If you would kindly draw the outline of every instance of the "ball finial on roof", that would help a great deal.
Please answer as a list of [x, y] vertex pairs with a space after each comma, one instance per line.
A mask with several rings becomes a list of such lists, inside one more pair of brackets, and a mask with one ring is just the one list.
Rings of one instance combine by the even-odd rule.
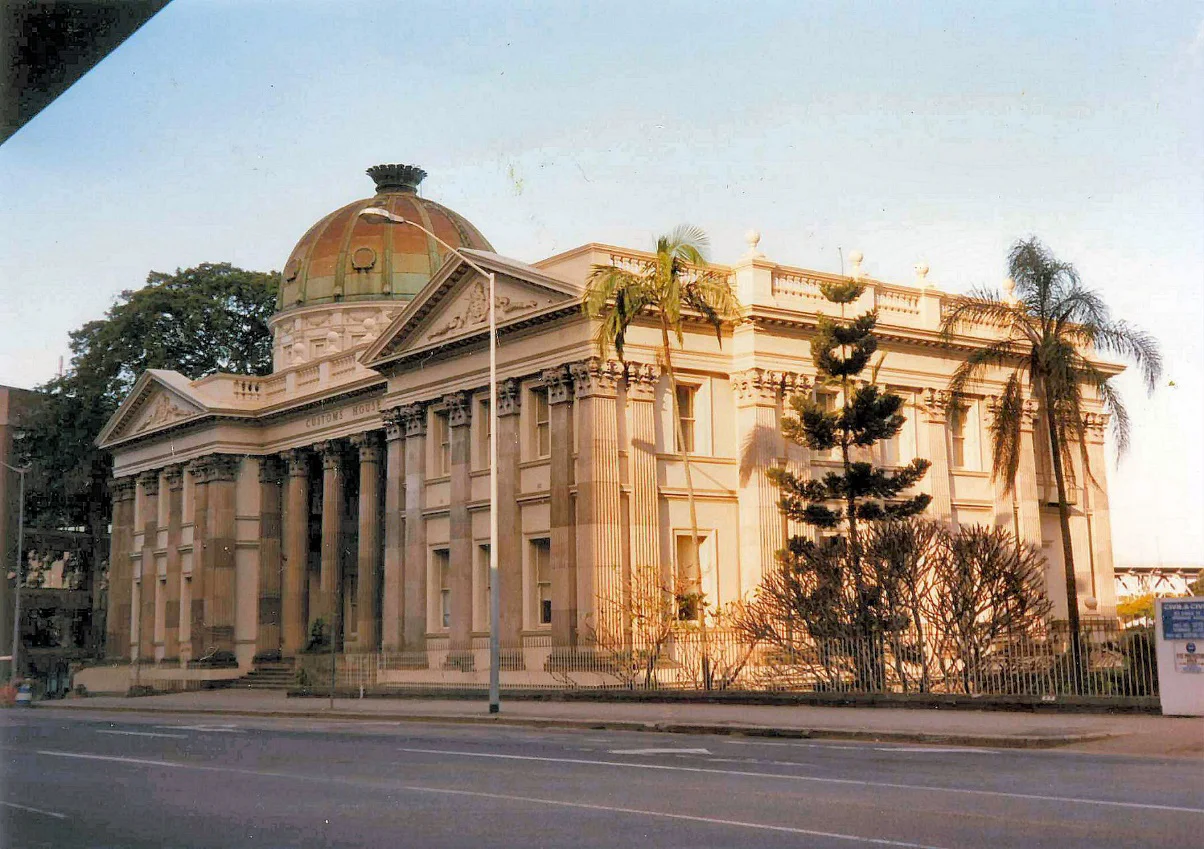
[[930, 269], [926, 262], [921, 261], [915, 264], [914, 268], [916, 276], [916, 285], [922, 288], [929, 288], [932, 284], [928, 281], [927, 276]]
[[1013, 278], [1009, 277], [1004, 280], [1003, 286], [1004, 294], [1003, 301], [1010, 306], [1016, 305], [1019, 302], [1014, 293], [1015, 287], [1015, 282]]
[[755, 229], [749, 229], [745, 234], [745, 240], [749, 249], [746, 256], [750, 258], [756, 258], [765, 256], [758, 250], [758, 246], [761, 239], [761, 233]]
[[855, 250], [850, 252], [849, 257], [852, 267], [850, 275], [854, 280], [858, 280], [863, 276], [862, 263], [864, 258], [862, 252]]

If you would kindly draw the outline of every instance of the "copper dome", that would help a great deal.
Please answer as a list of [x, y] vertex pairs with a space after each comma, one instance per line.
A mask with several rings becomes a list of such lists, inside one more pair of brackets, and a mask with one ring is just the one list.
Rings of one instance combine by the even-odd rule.
[[415, 190], [426, 174], [421, 168], [405, 165], [377, 165], [366, 172], [376, 181], [377, 195], [348, 204], [322, 218], [300, 239], [285, 265], [277, 307], [278, 312], [315, 304], [377, 300], [409, 300], [417, 294], [443, 263], [448, 251], [416, 227], [371, 223], [358, 216], [367, 207], [383, 207], [390, 212], [422, 225], [453, 246], [493, 251], [492, 246], [471, 223], [457, 213], [433, 201], [418, 196]]

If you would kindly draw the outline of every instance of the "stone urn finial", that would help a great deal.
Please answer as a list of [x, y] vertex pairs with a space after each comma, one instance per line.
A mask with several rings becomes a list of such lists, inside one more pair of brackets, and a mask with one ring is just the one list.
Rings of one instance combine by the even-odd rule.
[[755, 229], [749, 229], [745, 235], [745, 240], [748, 247], [747, 258], [760, 258], [765, 255], [758, 250], [758, 246], [761, 239], [761, 233]]
[[916, 285], [921, 288], [928, 288], [933, 285], [927, 278], [930, 269], [926, 262], [922, 261], [915, 264], [914, 268], [916, 276]]
[[852, 266], [851, 271], [849, 276], [855, 280], [860, 280], [863, 275], [862, 264], [864, 258], [862, 252], [855, 250], [850, 252], [849, 257]]
[[1003, 281], [1003, 289], [1004, 293], [1003, 302], [1010, 306], [1014, 306], [1019, 302], [1014, 293], [1015, 287], [1015, 282], [1013, 278], [1009, 277]]

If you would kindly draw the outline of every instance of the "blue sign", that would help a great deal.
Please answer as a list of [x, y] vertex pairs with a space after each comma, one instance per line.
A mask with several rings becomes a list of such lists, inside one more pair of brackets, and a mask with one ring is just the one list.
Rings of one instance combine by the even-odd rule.
[[1161, 604], [1163, 637], [1166, 640], [1204, 640], [1204, 601], [1196, 600], [1164, 600]]

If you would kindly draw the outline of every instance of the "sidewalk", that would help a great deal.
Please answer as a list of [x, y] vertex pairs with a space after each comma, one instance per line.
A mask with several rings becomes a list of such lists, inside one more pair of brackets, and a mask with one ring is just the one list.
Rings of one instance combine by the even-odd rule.
[[328, 700], [319, 698], [289, 698], [277, 691], [219, 690], [140, 697], [98, 697], [39, 702], [36, 708], [81, 711], [123, 711], [387, 721], [474, 722], [560, 728], [598, 728], [686, 733], [742, 734], [752, 736], [851, 739], [1007, 748], [1050, 748], [1104, 754], [1204, 758], [1204, 723], [1199, 719], [1128, 715], [923, 710], [919, 709], [694, 704], [503, 701], [501, 715], [489, 716], [485, 701], [394, 698], [335, 699], [333, 711]]

